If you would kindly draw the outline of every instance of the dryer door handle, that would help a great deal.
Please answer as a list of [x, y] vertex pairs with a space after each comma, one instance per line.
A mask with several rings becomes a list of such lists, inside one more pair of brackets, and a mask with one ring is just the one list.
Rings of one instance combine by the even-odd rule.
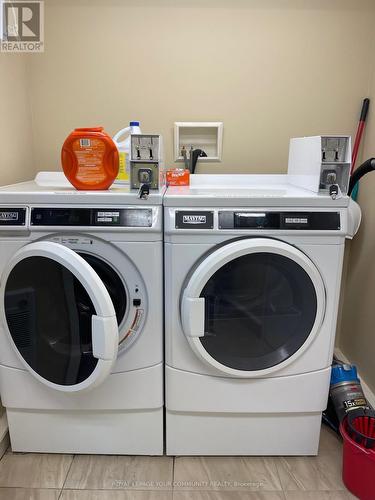
[[92, 317], [92, 339], [93, 357], [99, 359], [112, 361], [116, 359], [118, 347], [119, 337], [116, 316], [105, 317], [94, 315]]
[[185, 334], [191, 337], [204, 337], [205, 315], [205, 299], [200, 297], [198, 298], [184, 297], [182, 305], [182, 321], [185, 328]]

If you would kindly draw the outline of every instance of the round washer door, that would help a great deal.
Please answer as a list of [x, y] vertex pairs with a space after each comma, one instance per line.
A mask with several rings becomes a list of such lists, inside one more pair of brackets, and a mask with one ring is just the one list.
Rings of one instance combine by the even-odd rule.
[[325, 313], [325, 288], [321, 277], [316, 267], [306, 255], [293, 246], [280, 241], [263, 238], [255, 238], [234, 241], [219, 248], [207, 256], [191, 274], [181, 299], [181, 315], [183, 330], [192, 348], [201, 360], [223, 373], [240, 377], [259, 377], [279, 370], [301, 355], [317, 335]]
[[117, 357], [119, 337], [116, 313], [108, 291], [96, 272], [82, 257], [72, 250], [60, 244], [47, 241], [40, 241], [29, 244], [17, 251], [4, 270], [1, 281], [2, 321], [19, 358], [32, 375], [48, 387], [65, 392], [78, 392], [96, 386], [108, 376]]

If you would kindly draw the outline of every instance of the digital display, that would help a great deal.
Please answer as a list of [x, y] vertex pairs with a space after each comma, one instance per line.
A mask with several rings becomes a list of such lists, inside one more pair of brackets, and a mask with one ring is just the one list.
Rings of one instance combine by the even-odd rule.
[[35, 208], [37, 207], [31, 209], [31, 225], [38, 226], [89, 226], [91, 219], [90, 209], [78, 208]]
[[259, 212], [238, 212], [234, 214], [234, 227], [243, 228], [274, 228], [279, 222], [280, 218], [278, 214]]

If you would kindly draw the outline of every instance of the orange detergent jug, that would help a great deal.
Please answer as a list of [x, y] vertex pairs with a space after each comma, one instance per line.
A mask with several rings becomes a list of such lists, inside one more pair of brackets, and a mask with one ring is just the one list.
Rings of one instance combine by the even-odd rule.
[[77, 128], [68, 136], [63, 145], [61, 153], [61, 157], [62, 167], [65, 175], [74, 187], [79, 190], [104, 190], [109, 188], [114, 181], [118, 173], [119, 163], [118, 149], [109, 135], [103, 131], [103, 127], [93, 127], [91, 128]]

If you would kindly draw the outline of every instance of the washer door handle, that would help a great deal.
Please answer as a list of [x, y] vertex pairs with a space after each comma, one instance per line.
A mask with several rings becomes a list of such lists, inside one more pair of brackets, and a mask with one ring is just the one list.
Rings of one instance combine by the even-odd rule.
[[105, 317], [94, 315], [92, 317], [92, 337], [93, 357], [99, 359], [112, 361], [116, 358], [118, 349], [119, 337], [116, 316]]
[[185, 326], [185, 333], [190, 337], [204, 337], [205, 311], [205, 299], [200, 297], [198, 298], [184, 297], [182, 307], [183, 323]]

